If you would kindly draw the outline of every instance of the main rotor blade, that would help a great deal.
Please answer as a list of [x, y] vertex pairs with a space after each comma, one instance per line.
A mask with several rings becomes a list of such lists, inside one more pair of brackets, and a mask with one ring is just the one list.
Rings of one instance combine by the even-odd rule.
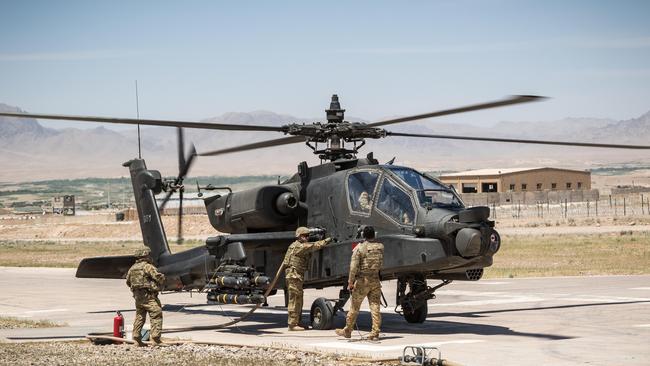
[[462, 107], [416, 115], [397, 118], [368, 124], [367, 126], [376, 127], [399, 123], [407, 122], [416, 120], [442, 116], [486, 109], [500, 107], [510, 105], [544, 100], [546, 97], [530, 95], [515, 95], [505, 99], [497, 101], [478, 104]]
[[632, 149], [650, 149], [650, 145], [628, 145], [616, 144], [594, 143], [559, 141], [538, 140], [499, 138], [463, 136], [447, 135], [421, 134], [393, 132], [387, 131], [387, 136], [415, 137], [424, 138], [444, 139], [465, 140], [477, 141], [500, 142], [512, 143], [535, 144], [551, 145], [572, 146], [584, 147], [607, 148]]
[[85, 116], [63, 115], [34, 114], [28, 113], [15, 113], [1, 112], [0, 116], [23, 118], [31, 118], [57, 120], [66, 120], [84, 122], [94, 122], [138, 125], [136, 124], [146, 125], [172, 127], [194, 128], [199, 129], [225, 130], [240, 131], [262, 131], [285, 132], [282, 127], [252, 125], [242, 125], [204, 122], [182, 121], [167, 120], [145, 119], [117, 118], [107, 117]]
[[284, 145], [296, 143], [305, 141], [305, 138], [301, 136], [291, 136], [287, 137], [276, 139], [257, 142], [224, 149], [218, 150], [202, 153], [198, 153], [199, 156], [212, 156], [231, 153], [264, 148]]

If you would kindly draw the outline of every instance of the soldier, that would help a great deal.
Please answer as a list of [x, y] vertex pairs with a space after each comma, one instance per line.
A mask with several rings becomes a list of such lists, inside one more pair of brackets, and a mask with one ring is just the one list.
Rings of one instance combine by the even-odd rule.
[[375, 241], [375, 229], [371, 226], [365, 226], [363, 232], [364, 242], [359, 244], [354, 248], [351, 260], [348, 282], [348, 287], [352, 292], [351, 296], [352, 300], [350, 308], [347, 315], [345, 328], [341, 329], [336, 329], [336, 334], [349, 339], [356, 321], [361, 304], [364, 298], [368, 297], [369, 306], [371, 311], [372, 323], [372, 330], [368, 337], [371, 340], [378, 340], [381, 323], [380, 305], [381, 293], [381, 285], [379, 272], [383, 264], [383, 256], [384, 248], [383, 244]]
[[358, 200], [359, 205], [362, 211], [367, 212], [370, 210], [371, 204], [369, 197], [369, 194], [365, 191], [363, 191], [360, 196]]
[[137, 259], [136, 263], [130, 268], [126, 276], [127, 284], [131, 289], [135, 298], [136, 314], [133, 327], [133, 340], [140, 346], [145, 346], [141, 339], [141, 331], [146, 319], [147, 312], [150, 314], [151, 336], [152, 342], [156, 345], [161, 343], [161, 337], [163, 317], [161, 304], [158, 298], [158, 293], [162, 288], [165, 280], [165, 276], [159, 272], [153, 264], [150, 255], [150, 248], [136, 250], [135, 256]]
[[306, 271], [310, 254], [315, 251], [320, 249], [330, 242], [332, 238], [328, 238], [315, 242], [309, 242], [309, 229], [305, 227], [299, 227], [296, 231], [295, 235], [297, 239], [288, 248], [284, 260], [286, 285], [288, 290], [288, 331], [301, 331], [309, 328], [303, 324], [301, 320], [303, 301], [303, 290], [304, 272]]

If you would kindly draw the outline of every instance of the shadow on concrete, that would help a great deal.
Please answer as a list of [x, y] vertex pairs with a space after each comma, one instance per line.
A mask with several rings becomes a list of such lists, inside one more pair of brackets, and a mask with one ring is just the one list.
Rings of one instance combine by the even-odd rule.
[[[429, 315], [427, 322], [420, 324], [408, 324], [400, 314], [382, 313], [383, 322], [382, 330], [389, 333], [406, 334], [446, 335], [452, 334], [501, 335], [537, 338], [551, 340], [569, 339], [573, 337], [556, 334], [552, 334], [521, 332], [502, 326], [486, 324], [478, 324], [455, 321], [445, 321], [440, 318], [449, 317], [483, 318], [493, 314], [528, 311], [535, 311], [602, 306], [611, 306], [644, 303], [650, 303], [650, 301], [629, 301], [625, 302], [607, 302], [507, 309], [487, 310], [483, 311], [434, 313]], [[192, 330], [212, 330], [222, 333], [235, 333], [272, 336], [283, 334], [283, 337], [293, 337], [294, 333], [285, 334], [287, 314], [277, 312], [285, 310], [281, 307], [262, 308], [242, 322], [220, 330], [218, 325], [240, 317], [249, 311], [251, 307], [247, 306], [236, 309], [223, 309], [216, 305], [210, 309], [192, 309], [198, 307], [205, 307], [207, 304], [194, 304], [178, 305], [168, 304], [163, 307], [164, 311], [188, 314], [220, 316], [220, 320], [210, 324], [204, 324], [186, 328], [165, 330], [164, 334]], [[371, 323], [370, 312], [361, 310], [357, 322], [360, 332], [369, 332]], [[334, 328], [342, 328], [345, 324], [345, 317], [343, 313], [339, 313], [334, 320]], [[310, 332], [296, 332], [294, 336], [302, 338], [309, 337]], [[91, 313], [114, 313], [115, 309], [103, 311], [96, 311]], [[303, 321], [308, 321], [309, 313], [303, 311]], [[319, 338], [326, 336], [321, 332], [317, 332]], [[264, 312], [264, 309], [274, 310], [274, 313]], [[121, 312], [132, 312], [134, 309], [126, 309]]]
[[86, 335], [84, 334], [82, 335], [58, 336], [16, 336], [6, 337], [7, 339], [16, 341], [35, 340], [40, 340], [61, 339], [85, 339]]
[[475, 318], [484, 317], [485, 315], [494, 314], [514, 312], [549, 310], [562, 309], [601, 306], [606, 306], [623, 305], [645, 303], [650, 303], [650, 301], [644, 301], [609, 302], [590, 303], [582, 304], [578, 304], [560, 305], [552, 306], [532, 307], [507, 309], [488, 310], [482, 311], [456, 313], [450, 312], [429, 314], [428, 318], [435, 317], [447, 317], [447, 316]]
[[[165, 311], [171, 311], [176, 312], [182, 310], [186, 308], [201, 307], [210, 306], [207, 304], [163, 304], [162, 308], [164, 312]], [[106, 310], [92, 311], [86, 312], [89, 314], [100, 314], [115, 313], [118, 311], [122, 313], [135, 312], [135, 308], [131, 308], [127, 309], [116, 309]]]
[[[430, 320], [421, 324], [407, 324], [401, 315], [383, 313], [382, 318], [382, 331], [394, 334], [411, 334], [444, 335], [461, 333], [465, 334], [488, 335], [503, 335], [540, 338], [552, 340], [567, 339], [572, 337], [553, 334], [519, 332], [503, 326], [447, 321]], [[287, 334], [283, 332], [286, 325], [286, 314], [268, 313], [255, 313], [244, 322], [227, 328], [214, 330], [221, 333], [234, 333], [249, 334], [258, 336], [283, 334], [283, 337], [292, 337], [293, 333]], [[240, 311], [228, 309], [221, 312], [203, 310], [186, 311], [190, 314], [205, 314], [218, 315], [233, 319], [245, 314], [246, 310]], [[363, 333], [370, 331], [371, 319], [369, 311], [361, 311], [357, 320], [358, 329]], [[341, 328], [345, 326], [345, 316], [341, 313], [334, 318], [334, 328]], [[310, 332], [296, 332], [295, 337], [305, 338]], [[303, 312], [303, 321], [307, 321], [310, 314]], [[324, 333], [318, 332], [318, 337], [322, 337]], [[449, 316], [457, 316], [450, 313]]]

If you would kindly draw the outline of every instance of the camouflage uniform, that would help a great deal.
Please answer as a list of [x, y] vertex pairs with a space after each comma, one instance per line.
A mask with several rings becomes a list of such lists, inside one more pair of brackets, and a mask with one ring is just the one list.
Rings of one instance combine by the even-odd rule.
[[133, 340], [141, 345], [141, 331], [146, 320], [147, 313], [149, 312], [151, 328], [151, 337], [154, 343], [159, 343], [161, 337], [163, 317], [161, 304], [158, 298], [158, 293], [162, 288], [165, 278], [151, 263], [148, 253], [144, 257], [143, 254], [147, 251], [141, 251], [135, 255], [139, 257], [136, 262], [129, 270], [126, 276], [127, 284], [131, 289], [135, 299], [136, 313], [133, 328]]
[[[303, 290], [304, 274], [307, 269], [309, 257], [311, 253], [322, 248], [332, 240], [328, 238], [315, 242], [302, 242], [298, 240], [294, 241], [288, 248], [284, 258], [283, 264], [285, 267], [285, 276], [288, 293], [288, 324], [290, 328], [301, 325], [301, 318], [303, 303]], [[300, 236], [299, 232], [301, 228], [296, 231], [296, 237]], [[305, 228], [308, 234], [309, 230]]]
[[346, 325], [342, 332], [349, 335], [352, 331], [356, 321], [361, 304], [364, 298], [368, 297], [372, 320], [372, 328], [369, 338], [378, 338], [380, 330], [381, 322], [380, 306], [381, 302], [381, 285], [379, 272], [383, 264], [383, 257], [384, 247], [382, 243], [367, 240], [355, 247], [352, 256], [349, 275], [349, 281], [354, 282], [354, 286], [351, 296], [351, 305], [346, 317]]

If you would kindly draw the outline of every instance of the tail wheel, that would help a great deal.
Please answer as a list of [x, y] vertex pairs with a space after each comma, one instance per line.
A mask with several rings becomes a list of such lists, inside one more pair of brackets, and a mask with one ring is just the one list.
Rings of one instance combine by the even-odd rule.
[[310, 315], [310, 319], [311, 325], [313, 329], [321, 330], [325, 330], [332, 329], [334, 316], [333, 309], [332, 305], [324, 298], [316, 298], [311, 307]]

